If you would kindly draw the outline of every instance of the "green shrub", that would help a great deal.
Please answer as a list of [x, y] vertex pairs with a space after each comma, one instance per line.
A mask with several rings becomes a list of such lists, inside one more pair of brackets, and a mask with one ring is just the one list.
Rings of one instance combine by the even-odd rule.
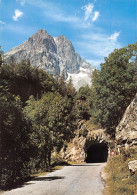
[[136, 173], [133, 175], [132, 176], [128, 168], [128, 163], [129, 161], [137, 159], [137, 149], [131, 149], [129, 150], [123, 150], [120, 155], [114, 156], [116, 157], [111, 158], [107, 164], [106, 171], [109, 174], [109, 178], [107, 180], [107, 184], [109, 187], [109, 191], [111, 195], [134, 195], [137, 187], [136, 185], [137, 177], [137, 173]]
[[26, 121], [22, 111], [19, 98], [14, 96], [8, 92], [1, 86], [0, 87], [0, 188], [3, 189], [7, 189], [15, 186], [16, 185], [21, 183], [29, 174], [29, 168], [28, 164], [29, 160], [30, 142], [29, 138], [30, 130], [31, 129], [28, 122]]
[[68, 163], [62, 158], [60, 154], [56, 153], [52, 155], [51, 160], [51, 166], [64, 165], [68, 165]]

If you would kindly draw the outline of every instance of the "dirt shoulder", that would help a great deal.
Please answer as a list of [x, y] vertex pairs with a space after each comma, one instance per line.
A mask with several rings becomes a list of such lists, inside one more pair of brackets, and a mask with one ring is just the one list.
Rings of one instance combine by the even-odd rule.
[[107, 181], [108, 177], [109, 179], [109, 174], [107, 173], [105, 169], [107, 167], [103, 167], [102, 171], [101, 172], [101, 179], [103, 180], [104, 186], [104, 187], [103, 191], [102, 191], [104, 195], [110, 195], [108, 188]]

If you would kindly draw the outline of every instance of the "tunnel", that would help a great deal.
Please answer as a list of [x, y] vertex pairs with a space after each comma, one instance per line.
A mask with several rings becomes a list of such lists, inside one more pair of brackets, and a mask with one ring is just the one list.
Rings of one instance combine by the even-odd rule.
[[107, 161], [108, 153], [108, 147], [106, 143], [95, 143], [97, 144], [93, 144], [89, 147], [88, 148], [86, 154], [86, 160], [85, 158], [86, 163], [92, 163], [105, 162]]

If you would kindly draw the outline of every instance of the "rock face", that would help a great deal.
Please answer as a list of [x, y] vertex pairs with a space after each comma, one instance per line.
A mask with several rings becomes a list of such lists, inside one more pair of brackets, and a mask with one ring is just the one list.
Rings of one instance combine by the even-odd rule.
[[[54, 76], [58, 74], [61, 75], [62, 71], [66, 72], [66, 77], [68, 77], [72, 76], [72, 80], [74, 84], [74, 85], [77, 89], [83, 85], [90, 85], [91, 83], [91, 74], [94, 68], [93, 66], [92, 66], [80, 57], [80, 55], [76, 53], [72, 44], [65, 36], [60, 36], [56, 38], [49, 35], [47, 31], [45, 30], [39, 30], [36, 34], [32, 35], [26, 42], [12, 49], [7, 53], [5, 55], [5, 59], [8, 63], [12, 56], [12, 60], [17, 63], [23, 60], [29, 59], [32, 66], [36, 66], [43, 69], [48, 73], [52, 74]], [[83, 71], [84, 69], [85, 81], [86, 82], [79, 82], [79, 80], [83, 78]]]
[[51, 36], [44, 30], [39, 30], [38, 32], [31, 37], [24, 43], [21, 45], [10, 50], [5, 56], [6, 61], [9, 61], [11, 57], [13, 58], [14, 62], [18, 63], [19, 62], [22, 60], [24, 60], [29, 59], [31, 64], [31, 65], [36, 66], [39, 68], [41, 68], [54, 75], [55, 73], [60, 71], [59, 64], [59, 60], [57, 56], [57, 47], [52, 36]]
[[128, 167], [131, 173], [135, 173], [137, 170], [137, 160], [133, 160], [135, 161], [131, 161], [128, 163]]
[[[91, 155], [95, 156], [93, 157], [98, 159], [99, 154], [96, 155], [95, 153], [98, 153], [99, 149], [99, 145], [101, 149], [101, 152], [104, 152], [106, 145], [107, 149], [108, 157], [110, 157], [110, 151], [114, 146], [114, 140], [111, 140], [109, 136], [105, 134], [105, 130], [101, 129], [94, 128], [88, 121], [79, 121], [78, 126], [78, 128], [76, 132], [75, 137], [62, 152], [62, 157], [67, 160], [70, 160], [76, 162], [82, 162], [86, 161], [88, 155], [91, 151]], [[115, 138], [116, 144], [116, 148], [115, 148], [117, 152], [120, 152], [120, 148], [122, 148], [137, 147], [137, 93], [135, 97], [133, 100], [126, 110], [124, 115], [117, 128], [116, 129], [116, 140]], [[133, 161], [129, 163], [129, 169], [133, 172], [137, 171], [137, 161]], [[92, 156], [91, 157], [90, 155], [89, 160], [91, 159], [92, 161]]]
[[126, 110], [124, 115], [117, 128], [116, 129], [116, 143], [118, 147], [122, 147], [129, 148], [127, 147], [137, 146], [137, 93], [134, 99], [131, 103]]
[[76, 162], [86, 162], [87, 152], [90, 146], [97, 144], [101, 144], [103, 143], [108, 144], [109, 140], [105, 133], [105, 130], [101, 129], [95, 129], [85, 121], [84, 120], [79, 122], [77, 131], [76, 132], [75, 138], [68, 144], [67, 149], [66, 147], [64, 151], [62, 151], [62, 157], [67, 160], [70, 160]]

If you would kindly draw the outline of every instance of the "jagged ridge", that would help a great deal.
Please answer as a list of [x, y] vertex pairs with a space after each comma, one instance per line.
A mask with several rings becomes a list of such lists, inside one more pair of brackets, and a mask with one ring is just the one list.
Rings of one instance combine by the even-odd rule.
[[50, 35], [49, 35], [47, 31], [42, 29], [30, 37], [27, 41], [20, 45], [12, 49], [7, 53], [5, 54], [5, 58], [7, 62], [10, 60], [11, 56], [16, 63], [20, 62], [20, 61], [25, 59], [29, 59], [32, 66], [36, 66], [43, 69], [48, 73], [52, 74], [54, 76], [57, 74], [61, 74], [63, 70], [66, 74], [66, 78], [72, 76], [73, 83], [76, 89], [77, 89], [83, 85], [89, 85], [91, 82], [91, 73], [94, 68], [93, 66], [92, 66], [83, 59], [81, 58], [79, 54], [76, 53], [74, 48], [71, 42], [64, 36], [63, 35], [55, 38]]

